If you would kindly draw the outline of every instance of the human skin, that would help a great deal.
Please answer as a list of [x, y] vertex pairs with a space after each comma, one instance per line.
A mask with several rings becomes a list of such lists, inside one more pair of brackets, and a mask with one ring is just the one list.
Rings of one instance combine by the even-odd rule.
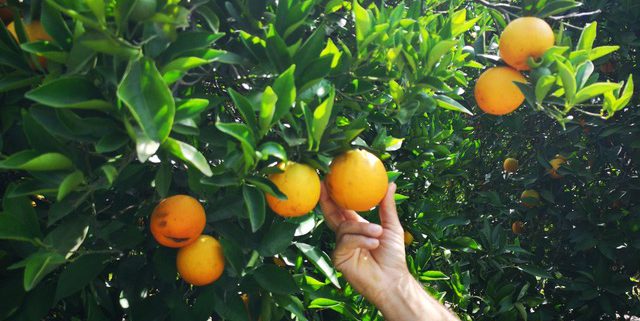
[[355, 212], [341, 208], [331, 199], [323, 182], [320, 203], [327, 224], [336, 234], [336, 247], [332, 258], [335, 266], [352, 286], [368, 300], [380, 309], [387, 321], [421, 321], [460, 320], [426, 292], [421, 284], [412, 277], [406, 264], [403, 230], [398, 217], [394, 197], [396, 185], [390, 184], [386, 194], [379, 206], [380, 225], [370, 223]]

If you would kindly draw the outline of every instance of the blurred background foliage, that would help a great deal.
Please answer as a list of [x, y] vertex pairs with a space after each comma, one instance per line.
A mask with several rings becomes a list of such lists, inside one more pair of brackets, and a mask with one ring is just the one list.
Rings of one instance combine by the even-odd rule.
[[[639, 315], [640, 245], [638, 95], [631, 97], [630, 75], [640, 76], [638, 61], [640, 4], [631, 0], [554, 0], [495, 2], [482, 0], [366, 1], [308, 0], [270, 1], [84, 0], [0, 1], [2, 22], [13, 24], [18, 40], [0, 26], [0, 191], [3, 195], [0, 223], [0, 293], [8, 294], [0, 305], [0, 319], [17, 320], [287, 320], [382, 320], [377, 310], [354, 291], [331, 266], [329, 258], [335, 237], [324, 225], [319, 211], [298, 219], [281, 219], [264, 206], [264, 193], [278, 193], [265, 177], [276, 161], [289, 159], [308, 164], [325, 174], [332, 156], [358, 145], [379, 154], [399, 188], [396, 197], [403, 226], [416, 238], [408, 247], [409, 268], [428, 290], [465, 320], [597, 320]], [[527, 103], [514, 113], [501, 118], [480, 113], [470, 89], [483, 68], [497, 64], [498, 35], [509, 21], [525, 14], [545, 18], [558, 33], [557, 48], [528, 74]], [[161, 198], [180, 193], [201, 199], [207, 211], [206, 233], [221, 239], [227, 262], [224, 276], [210, 287], [191, 287], [176, 277], [175, 250], [159, 247], [148, 232], [148, 216]], [[586, 92], [586, 100], [576, 104], [567, 94], [567, 79], [585, 80], [580, 88], [610, 81], [607, 92]], [[539, 191], [540, 205], [524, 207], [519, 196], [526, 189]], [[562, 179], [551, 179], [549, 161], [558, 154], [568, 159], [558, 171]], [[541, 75], [555, 77], [545, 96], [534, 92]], [[516, 173], [503, 173], [502, 161], [509, 156], [520, 160]], [[48, 35], [37, 39], [31, 28], [39, 22]], [[376, 221], [375, 209], [365, 217]]]

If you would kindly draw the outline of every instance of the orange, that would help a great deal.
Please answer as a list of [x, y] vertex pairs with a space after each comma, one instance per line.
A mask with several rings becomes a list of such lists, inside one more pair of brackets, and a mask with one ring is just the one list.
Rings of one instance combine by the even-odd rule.
[[[24, 24], [24, 28], [28, 38], [29, 38], [29, 41], [50, 41], [53, 39], [49, 35], [44, 29], [40, 21], [33, 21], [30, 23]], [[15, 28], [15, 23], [11, 22], [7, 27], [8, 31], [15, 37], [13, 38], [18, 39]]]
[[204, 229], [206, 222], [206, 217], [204, 209], [199, 201], [192, 197], [185, 195], [175, 195], [162, 200], [155, 208], [151, 214], [150, 225], [151, 232], [158, 243], [168, 247], [177, 248], [185, 246], [195, 242]]
[[286, 266], [286, 264], [283, 259], [282, 259], [278, 257], [273, 257], [273, 263], [278, 266], [282, 268], [285, 268]]
[[[51, 41], [52, 39], [50, 35], [45, 31], [40, 21], [31, 21], [33, 22], [24, 25], [24, 29], [27, 35], [28, 41]], [[14, 38], [18, 41], [17, 34], [15, 28], [15, 23], [11, 22], [7, 27], [8, 31], [12, 34]], [[47, 60], [43, 56], [38, 56], [38, 61], [42, 67], [46, 68]]]
[[282, 200], [270, 194], [266, 194], [266, 199], [269, 206], [274, 212], [284, 217], [296, 217], [304, 215], [310, 212], [318, 203], [320, 196], [320, 179], [315, 169], [307, 165], [293, 162], [279, 163], [279, 167], [283, 172], [269, 175], [269, 180], [275, 184], [281, 192], [287, 196], [287, 200]]
[[413, 243], [414, 239], [413, 235], [409, 232], [408, 231], [404, 231], [404, 242], [405, 246], [408, 246]]
[[508, 158], [504, 160], [503, 167], [504, 171], [508, 173], [512, 173], [516, 172], [519, 166], [519, 163], [517, 159], [513, 158]]
[[222, 275], [224, 268], [224, 259], [223, 250], [220, 244], [214, 237], [207, 235], [200, 235], [195, 242], [187, 246], [180, 248], [177, 255], [176, 263], [178, 272], [183, 280], [193, 285], [200, 286], [206, 285], [214, 282]]
[[522, 234], [524, 229], [524, 223], [521, 221], [514, 221], [511, 227], [513, 233], [517, 235]]
[[555, 179], [559, 179], [563, 176], [559, 174], [557, 170], [561, 167], [562, 164], [566, 163], [566, 158], [565, 158], [560, 155], [556, 155], [556, 158], [552, 159], [549, 163], [550, 164], [552, 168], [548, 170], [549, 173], [551, 177]]
[[532, 208], [538, 205], [540, 201], [540, 196], [538, 192], [535, 190], [529, 189], [522, 192], [521, 196], [521, 200], [524, 206], [530, 208]]
[[500, 37], [499, 48], [500, 57], [509, 65], [518, 70], [529, 70], [530, 68], [527, 63], [528, 57], [539, 58], [554, 45], [555, 37], [552, 28], [544, 20], [534, 17], [521, 17], [510, 22], [505, 28]]
[[330, 171], [326, 177], [326, 182], [328, 191], [331, 197], [337, 204], [343, 208], [358, 211], [365, 211], [369, 210], [378, 204], [385, 196], [388, 186], [388, 180], [385, 168], [382, 162], [376, 156], [365, 150], [358, 149], [348, 151], [340, 155], [333, 160], [330, 166]]
[[517, 71], [509, 67], [495, 67], [487, 70], [478, 78], [474, 90], [474, 94], [477, 104], [484, 112], [494, 115], [504, 115], [512, 112], [518, 108], [524, 101], [525, 97], [518, 87], [514, 82], [526, 83], [526, 79]]

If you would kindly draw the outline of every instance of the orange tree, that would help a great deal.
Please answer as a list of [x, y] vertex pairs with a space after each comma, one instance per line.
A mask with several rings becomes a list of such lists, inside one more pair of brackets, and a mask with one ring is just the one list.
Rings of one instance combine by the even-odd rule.
[[[594, 46], [597, 24], [588, 24], [594, 12], [577, 13], [575, 1], [526, 1], [504, 4], [481, 1], [390, 1], [381, 3], [326, 0], [256, 1], [98, 0], [8, 1], [2, 3], [3, 17], [18, 18], [10, 28], [0, 27], [1, 160], [0, 289], [8, 295], [0, 306], [0, 318], [15, 320], [123, 319], [140, 320], [264, 320], [381, 320], [376, 310], [349, 287], [329, 262], [333, 239], [317, 210], [301, 217], [283, 218], [271, 212], [264, 197], [287, 198], [267, 177], [280, 171], [276, 163], [291, 161], [311, 166], [324, 176], [333, 157], [355, 147], [368, 149], [384, 161], [389, 179], [399, 183], [397, 199], [402, 220], [415, 241], [409, 245], [409, 270], [464, 319], [542, 320], [633, 313], [633, 280], [637, 281], [638, 213], [633, 211], [636, 172], [629, 154], [611, 153], [618, 139], [636, 149], [626, 107], [633, 90], [631, 77], [625, 83], [603, 82], [593, 68], [617, 46]], [[540, 58], [528, 60], [527, 83], [517, 84], [527, 102], [508, 117], [476, 115], [470, 89], [484, 67], [502, 63], [496, 53], [499, 35], [509, 20], [521, 15], [534, 15], [552, 22], [557, 44]], [[210, 247], [216, 260], [224, 253], [224, 272], [212, 285], [192, 286], [177, 277], [176, 250], [159, 246], [149, 228], [151, 214], [161, 199], [178, 194], [194, 196], [205, 206], [205, 233], [207, 244], [185, 253], [177, 267], [185, 269]], [[543, 201], [530, 209], [518, 206], [520, 191], [538, 188]], [[549, 181], [545, 175], [556, 152], [570, 160], [557, 170], [563, 180]], [[585, 128], [599, 128], [595, 141], [584, 141], [573, 117], [584, 112]], [[518, 172], [501, 177], [502, 161], [508, 156], [519, 159]], [[525, 223], [517, 238], [508, 232], [515, 219]], [[590, 172], [578, 166], [591, 159], [600, 171]], [[45, 37], [29, 38], [34, 26], [42, 25]], [[613, 216], [601, 204], [618, 200]], [[615, 116], [626, 121], [601, 120]], [[375, 221], [375, 210], [366, 217]]]

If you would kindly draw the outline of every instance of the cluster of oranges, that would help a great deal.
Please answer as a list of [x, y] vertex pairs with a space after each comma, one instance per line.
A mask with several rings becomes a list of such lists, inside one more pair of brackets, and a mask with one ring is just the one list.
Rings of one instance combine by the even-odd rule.
[[[210, 284], [220, 277], [224, 269], [224, 259], [222, 247], [214, 237], [202, 234], [206, 224], [205, 210], [197, 199], [186, 195], [175, 195], [162, 200], [153, 210], [150, 220], [150, 229], [153, 236], [159, 244], [173, 248], [179, 248], [176, 261], [177, 269], [182, 279], [191, 284], [199, 286]], [[348, 151], [335, 158], [330, 165], [330, 171], [325, 180], [328, 193], [336, 203], [343, 208], [358, 211], [368, 210], [376, 206], [383, 198], [387, 191], [388, 181], [385, 168], [379, 158], [367, 151], [358, 149]], [[319, 201], [321, 190], [320, 179], [315, 169], [307, 165], [290, 161], [279, 164], [281, 172], [270, 175], [269, 178], [287, 198], [283, 200], [269, 194], [265, 195], [268, 205], [277, 214], [284, 217], [296, 217], [304, 215], [314, 209]], [[284, 262], [278, 258], [277, 265], [284, 266]]]
[[191, 284], [200, 286], [212, 283], [220, 277], [224, 269], [224, 258], [221, 245], [216, 239], [208, 235], [202, 235], [206, 222], [206, 217], [204, 209], [198, 200], [186, 195], [175, 195], [162, 200], [153, 210], [150, 221], [150, 231], [158, 243], [166, 247], [179, 248], [176, 260], [177, 269], [182, 279]]
[[519, 72], [531, 69], [526, 61], [530, 58], [538, 59], [550, 48], [554, 45], [555, 37], [552, 29], [544, 20], [534, 17], [521, 17], [510, 22], [501, 34], [499, 45], [499, 52], [500, 56], [508, 66], [493, 67], [485, 71], [477, 80], [474, 91], [474, 95], [478, 105], [484, 112], [494, 115], [503, 115], [513, 112], [523, 103], [525, 98], [515, 82], [524, 84], [528, 80]]
[[[523, 205], [528, 208], [533, 208], [540, 205], [540, 195], [535, 189], [526, 189], [521, 193], [520, 199]], [[567, 158], [557, 153], [554, 158], [549, 161], [550, 168], [546, 171], [552, 179], [561, 179], [562, 175], [558, 171], [562, 165], [567, 162]], [[506, 158], [503, 163], [503, 170], [507, 173], [515, 173], [519, 167], [519, 161], [514, 158]], [[523, 233], [524, 223], [520, 221], [515, 221], [512, 225], [512, 232], [515, 234], [519, 234]]]
[[[325, 179], [327, 191], [336, 204], [346, 209], [357, 211], [366, 211], [377, 205], [383, 198], [387, 191], [388, 181], [384, 165], [376, 156], [365, 150], [355, 149], [346, 152], [334, 158], [330, 166], [330, 170]], [[269, 178], [287, 197], [286, 201], [269, 194], [265, 197], [269, 206], [275, 213], [284, 217], [295, 217], [307, 214], [317, 205], [320, 197], [320, 179], [315, 169], [307, 165], [290, 161], [279, 165], [282, 172], [270, 175]]]

